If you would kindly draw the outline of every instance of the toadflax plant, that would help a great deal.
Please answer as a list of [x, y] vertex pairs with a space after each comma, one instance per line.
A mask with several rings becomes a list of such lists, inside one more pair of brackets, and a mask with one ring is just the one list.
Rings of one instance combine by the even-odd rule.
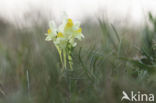
[[78, 22], [73, 22], [73, 20], [67, 16], [65, 14], [64, 19], [62, 23], [59, 27], [56, 27], [56, 25], [54, 21], [50, 21], [49, 24], [49, 26], [48, 33], [44, 34], [47, 36], [45, 40], [48, 41], [52, 41], [56, 47], [58, 51], [62, 65], [63, 65], [63, 68], [66, 68], [67, 60], [70, 66], [70, 69], [72, 69], [73, 61], [72, 63], [72, 58], [71, 54], [73, 49], [77, 45], [76, 40], [80, 40], [85, 37], [84, 36], [82, 33], [82, 28], [81, 30], [80, 23]]

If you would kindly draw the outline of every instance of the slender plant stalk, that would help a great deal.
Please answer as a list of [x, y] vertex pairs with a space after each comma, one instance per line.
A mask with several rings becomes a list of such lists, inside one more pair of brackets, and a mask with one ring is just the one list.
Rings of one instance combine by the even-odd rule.
[[56, 46], [57, 49], [59, 54], [60, 60], [63, 67], [63, 62], [62, 55], [62, 51], [58, 48], [60, 47]]
[[66, 50], [63, 50], [63, 54], [64, 62], [64, 67], [66, 70]]
[[27, 84], [28, 97], [30, 99], [31, 98], [30, 95], [30, 78], [28, 68], [26, 71]]

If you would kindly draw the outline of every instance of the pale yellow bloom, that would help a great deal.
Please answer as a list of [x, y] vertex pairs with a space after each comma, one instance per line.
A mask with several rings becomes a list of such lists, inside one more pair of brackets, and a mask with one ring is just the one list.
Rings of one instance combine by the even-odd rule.
[[50, 34], [52, 30], [50, 29], [48, 29], [48, 34]]
[[69, 28], [71, 28], [73, 26], [73, 22], [72, 19], [69, 18], [67, 21], [66, 27]]
[[67, 57], [69, 62], [71, 69], [72, 67], [72, 63], [73, 65], [72, 60], [71, 53], [72, 48], [74, 48], [77, 44], [76, 40], [80, 40], [85, 37], [84, 36], [82, 33], [82, 28], [80, 27], [80, 23], [78, 22], [74, 22], [70, 17], [69, 19], [66, 15], [65, 17], [62, 24], [57, 28], [54, 21], [49, 22], [49, 26], [48, 33], [46, 33], [46, 40], [49, 41], [53, 41], [53, 42], [55, 45], [58, 51], [60, 56], [61, 62], [65, 62], [63, 64], [66, 69], [66, 59]]
[[54, 40], [57, 34], [57, 29], [54, 21], [50, 21], [49, 23], [49, 27], [48, 31], [45, 35], [47, 36], [45, 40], [48, 41]]
[[63, 35], [60, 31], [57, 35], [57, 37], [63, 37]]

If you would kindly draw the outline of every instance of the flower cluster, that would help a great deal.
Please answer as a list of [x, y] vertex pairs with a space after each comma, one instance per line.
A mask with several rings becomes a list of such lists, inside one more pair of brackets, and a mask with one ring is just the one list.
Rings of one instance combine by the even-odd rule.
[[71, 70], [72, 68], [72, 59], [71, 55], [73, 48], [77, 45], [76, 40], [80, 40], [85, 37], [84, 36], [82, 33], [82, 28], [81, 30], [80, 23], [78, 22], [72, 22], [74, 21], [66, 16], [64, 19], [62, 24], [58, 27], [56, 27], [56, 25], [54, 21], [50, 21], [49, 24], [49, 26], [48, 33], [44, 34], [47, 36], [45, 40], [48, 41], [53, 41], [53, 42], [55, 45], [57, 49], [60, 56], [61, 63], [63, 64], [64, 68], [66, 68], [66, 61], [68, 60]]

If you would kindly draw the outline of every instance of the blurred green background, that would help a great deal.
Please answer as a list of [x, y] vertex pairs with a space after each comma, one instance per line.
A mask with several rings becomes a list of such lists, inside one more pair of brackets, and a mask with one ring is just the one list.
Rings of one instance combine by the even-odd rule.
[[[58, 53], [52, 42], [45, 41], [45, 34], [48, 28], [48, 20], [44, 18], [41, 14], [36, 22], [35, 17], [30, 17], [32, 26], [25, 26], [14, 24], [1, 17], [0, 20], [0, 103], [121, 103], [122, 91], [129, 93], [132, 91], [144, 93], [151, 93], [156, 94], [156, 36], [156, 18], [149, 12], [148, 22], [144, 25], [140, 27], [130, 26], [127, 24], [121, 27], [117, 24], [112, 24], [104, 18], [97, 18], [97, 22], [93, 21], [89, 17], [82, 21], [82, 31], [86, 38], [80, 42], [79, 42], [72, 55], [73, 59], [73, 71], [66, 70], [61, 73], [61, 66]], [[28, 22], [26, 18], [24, 22]], [[125, 103], [129, 101], [122, 101]]]

